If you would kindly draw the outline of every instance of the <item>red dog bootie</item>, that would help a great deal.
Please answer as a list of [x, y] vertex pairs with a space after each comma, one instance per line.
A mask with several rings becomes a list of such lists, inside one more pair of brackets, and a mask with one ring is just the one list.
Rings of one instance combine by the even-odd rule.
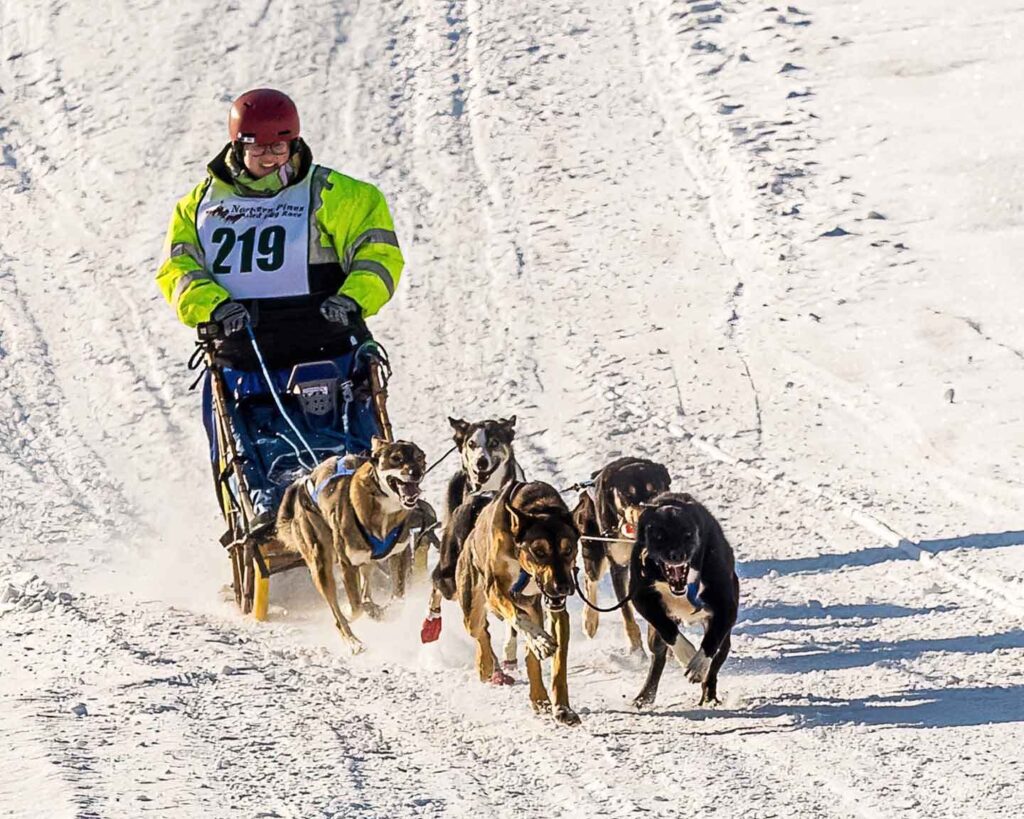
[[421, 629], [421, 641], [424, 645], [438, 640], [442, 629], [442, 620], [440, 612], [430, 612], [423, 622]]
[[496, 668], [492, 674], [489, 681], [490, 685], [496, 685], [500, 686], [509, 685], [513, 685], [515, 682], [514, 678], [506, 674], [501, 670]]

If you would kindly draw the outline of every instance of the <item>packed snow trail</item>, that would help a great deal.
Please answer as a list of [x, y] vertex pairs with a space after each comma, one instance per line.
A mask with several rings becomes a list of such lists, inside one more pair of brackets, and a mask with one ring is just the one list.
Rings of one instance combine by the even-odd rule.
[[[1014, 610], [992, 605], [978, 578], [1018, 594], [1022, 588], [1019, 403], [1023, 363], [1004, 304], [1021, 304], [1020, 284], [997, 252], [987, 272], [1004, 288], [1000, 305], [976, 291], [950, 304], [952, 269], [937, 253], [941, 223], [930, 235], [906, 213], [916, 177], [892, 191], [868, 173], [835, 94], [850, 90], [829, 66], [844, 64], [870, 87], [880, 59], [870, 44], [912, 25], [932, 44], [954, 4], [917, 4], [899, 20], [867, 3], [851, 19], [825, 3], [820, 14], [742, 4], [668, 2], [507, 4], [421, 1], [310, 7], [186, 2], [170, 8], [33, 2], [0, 8], [0, 186], [8, 205], [0, 264], [0, 645], [0, 816], [87, 816], [232, 814], [273, 816], [676, 815], [684, 809], [730, 816], [1019, 816], [1024, 630]], [[300, 571], [273, 584], [272, 623], [242, 620], [219, 592], [227, 577], [187, 358], [193, 340], [156, 293], [153, 277], [169, 210], [220, 146], [227, 105], [241, 89], [278, 84], [299, 100], [306, 136], [319, 160], [380, 185], [390, 199], [409, 266], [395, 299], [372, 325], [397, 365], [390, 406], [398, 431], [436, 456], [449, 447], [446, 416], [519, 415], [518, 453], [529, 475], [566, 487], [621, 452], [657, 458], [721, 519], [740, 560], [742, 607], [718, 709], [696, 709], [697, 691], [671, 666], [651, 714], [629, 709], [645, 672], [625, 656], [618, 618], [606, 615], [595, 642], [580, 636], [576, 600], [569, 689], [584, 726], [564, 732], [530, 714], [523, 685], [500, 691], [478, 685], [456, 611], [448, 606], [440, 645], [419, 647], [422, 586], [388, 624], [356, 623], [368, 656], [348, 659]], [[990, 44], [1003, 31], [1021, 31], [1021, 13], [1006, 5], [961, 33], [980, 73], [1020, 71], [1021, 57]], [[851, 521], [851, 510], [878, 520], [939, 552], [962, 582]], [[960, 76], [956, 58], [931, 49], [926, 64], [900, 63], [897, 76], [925, 76], [937, 66]], [[884, 147], [881, 176], [904, 161], [896, 147]], [[433, 475], [427, 494], [438, 502], [447, 466]], [[940, 401], [951, 378], [959, 399]], [[887, 129], [908, 127], [888, 112]]]

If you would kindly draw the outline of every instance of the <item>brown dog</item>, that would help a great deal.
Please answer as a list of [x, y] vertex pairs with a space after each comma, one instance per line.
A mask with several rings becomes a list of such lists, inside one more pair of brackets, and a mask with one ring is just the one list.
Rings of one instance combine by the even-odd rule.
[[[573, 572], [579, 535], [567, 507], [554, 487], [540, 482], [511, 482], [482, 508], [459, 556], [456, 573], [456, 593], [462, 608], [465, 626], [477, 642], [476, 665], [481, 681], [505, 682], [490, 642], [487, 617], [490, 611], [523, 634], [528, 650], [526, 661], [531, 703], [536, 713], [550, 712], [559, 723], [574, 725], [580, 720], [569, 704], [567, 681], [567, 657], [569, 638], [569, 620], [564, 599], [573, 592]], [[553, 656], [553, 708], [542, 678], [540, 661]], [[552, 634], [545, 630], [541, 599], [551, 618]]]
[[369, 580], [374, 561], [387, 560], [396, 598], [404, 596], [405, 580], [411, 566], [410, 531], [423, 517], [420, 502], [420, 482], [425, 472], [425, 455], [417, 445], [405, 441], [387, 442], [374, 437], [369, 459], [329, 457], [308, 476], [288, 486], [278, 511], [275, 536], [287, 550], [302, 554], [316, 587], [332, 611], [339, 632], [354, 654], [362, 650], [362, 644], [354, 635], [338, 603], [333, 568], [335, 561], [340, 567], [353, 619], [365, 612], [375, 617], [381, 610], [372, 600]]
[[[659, 494], [669, 489], [671, 481], [668, 471], [663, 465], [641, 458], [623, 456], [593, 474], [593, 486], [583, 492], [573, 513], [574, 520], [581, 534], [585, 582], [584, 591], [590, 601], [596, 603], [599, 580], [606, 570], [610, 570], [613, 588], [618, 600], [624, 600], [628, 594], [629, 565], [639, 519], [644, 506]], [[629, 602], [620, 609], [631, 652], [643, 655], [641, 634]], [[584, 630], [588, 637], [594, 637], [599, 624], [599, 613], [587, 605], [583, 613]]]

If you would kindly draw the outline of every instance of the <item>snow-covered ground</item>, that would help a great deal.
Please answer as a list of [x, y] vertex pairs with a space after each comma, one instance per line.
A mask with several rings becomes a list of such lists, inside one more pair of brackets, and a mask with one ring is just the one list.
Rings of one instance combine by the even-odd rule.
[[[0, 6], [0, 632], [0, 816], [590, 816], [1017, 817], [1024, 813], [1024, 480], [1024, 393], [1022, 171], [1017, 103], [1024, 74], [1024, 11], [1008, 1], [813, 2], [794, 6], [708, 0], [395, 2], [104, 4], [32, 0]], [[566, 487], [621, 452], [657, 457], [721, 518], [739, 559], [744, 601], [717, 709], [696, 708], [697, 691], [669, 667], [656, 708], [638, 715], [628, 705], [643, 679], [612, 616], [586, 641], [575, 602], [569, 690], [584, 725], [570, 732], [530, 715], [524, 686], [491, 690], [472, 679], [471, 648], [452, 606], [440, 644], [418, 645], [425, 588], [383, 624], [358, 622], [368, 654], [348, 659], [300, 571], [274, 582], [271, 623], [241, 618], [221, 593], [228, 578], [187, 359], [193, 340], [160, 298], [152, 281], [169, 212], [223, 142], [227, 106], [239, 91], [276, 84], [299, 100], [305, 134], [320, 161], [376, 183], [388, 194], [409, 265], [397, 296], [373, 326], [397, 365], [391, 407], [398, 430], [438, 456], [449, 446], [446, 416], [519, 415], [519, 454], [529, 474]], [[428, 487], [440, 502], [442, 469]]]

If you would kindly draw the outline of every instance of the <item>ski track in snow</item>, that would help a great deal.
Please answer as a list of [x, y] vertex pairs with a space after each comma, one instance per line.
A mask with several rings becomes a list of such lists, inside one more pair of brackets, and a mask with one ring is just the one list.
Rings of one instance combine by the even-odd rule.
[[[492, 0], [386, 2], [295, 10], [283, 4], [186, 4], [169, 11], [113, 2], [103, 12], [45, 1], [0, 10], [0, 188], [11, 201], [0, 264], [0, 530], [6, 562], [0, 569], [0, 816], [521, 816], [667, 816], [687, 812], [756, 817], [1020, 816], [1024, 633], [1019, 482], [1009, 468], [1020, 441], [980, 453], [890, 386], [889, 346], [921, 368], [955, 347], [987, 362], [1014, 350], [996, 318], [985, 334], [948, 309], [922, 310], [904, 323], [884, 295], [937, 267], [902, 244], [915, 228], [898, 217], [868, 220], [862, 179], [844, 176], [824, 98], [839, 82], [826, 67], [850, 42], [833, 11], [676, 0], [531, 4], [513, 9]], [[228, 102], [242, 87], [279, 80], [303, 103], [303, 128], [319, 159], [377, 184], [388, 194], [408, 261], [406, 277], [374, 328], [397, 364], [390, 405], [397, 429], [435, 455], [448, 447], [447, 416], [518, 415], [518, 451], [529, 475], [565, 487], [619, 454], [637, 453], [670, 463], [676, 483], [716, 511], [737, 551], [744, 596], [718, 709], [702, 708], [677, 667], [667, 667], [656, 707], [639, 715], [629, 707], [646, 669], [625, 654], [620, 620], [605, 614], [596, 640], [583, 638], [574, 599], [569, 693], [584, 725], [568, 732], [530, 714], [524, 685], [492, 690], [473, 679], [472, 649], [450, 604], [440, 644], [415, 643], [426, 592], [421, 584], [386, 623], [356, 623], [371, 650], [347, 659], [301, 571], [273, 581], [271, 623], [244, 621], [217, 593], [226, 577], [195, 394], [187, 392], [190, 333], [176, 327], [152, 280], [171, 203], [200, 177]], [[891, 321], [887, 340], [862, 333], [874, 315]], [[430, 477], [429, 497], [439, 501], [447, 466]], [[819, 316], [840, 295], [850, 318]], [[1008, 422], [975, 416], [987, 434]], [[876, 342], [860, 358], [835, 352]], [[829, 242], [859, 242], [842, 257]], [[848, 236], [820, 237], [842, 223]]]

